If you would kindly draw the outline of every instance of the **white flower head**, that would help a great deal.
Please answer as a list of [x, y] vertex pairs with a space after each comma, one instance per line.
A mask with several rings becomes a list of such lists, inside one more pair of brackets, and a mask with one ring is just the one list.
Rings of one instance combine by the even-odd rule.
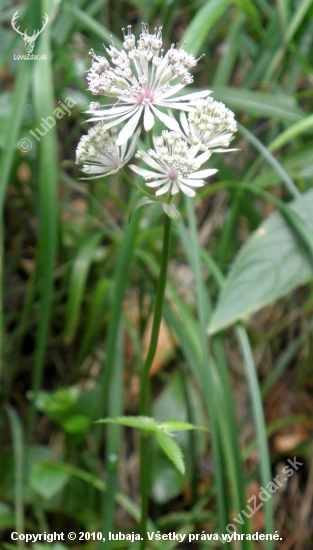
[[130, 165], [131, 169], [145, 178], [147, 187], [159, 187], [155, 194], [158, 196], [168, 192], [174, 195], [181, 191], [187, 195], [192, 197], [196, 195], [193, 187], [201, 187], [205, 183], [203, 179], [212, 175], [218, 171], [214, 169], [199, 170], [200, 166], [211, 156], [211, 151], [207, 151], [195, 159], [196, 150], [188, 145], [186, 141], [181, 137], [180, 133], [164, 130], [161, 137], [154, 137], [154, 144], [155, 150], [151, 149], [148, 153], [140, 150], [137, 156], [143, 160], [152, 170], [148, 170], [134, 165]]
[[83, 164], [82, 171], [90, 176], [90, 179], [103, 177], [118, 172], [119, 169], [130, 160], [134, 153], [140, 131], [140, 127], [134, 134], [131, 144], [127, 148], [127, 142], [120, 146], [117, 145], [117, 130], [114, 126], [108, 131], [104, 129], [105, 125], [103, 121], [99, 121], [95, 126], [88, 131], [88, 134], [82, 137], [77, 147], [76, 154], [76, 164]]
[[109, 58], [98, 56], [91, 50], [94, 60], [87, 77], [89, 88], [94, 95], [101, 95], [111, 98], [113, 102], [94, 112], [93, 108], [88, 112], [93, 112], [94, 116], [91, 120], [104, 120], [106, 129], [123, 122], [127, 121], [119, 134], [117, 143], [122, 144], [132, 135], [138, 125], [141, 118], [143, 118], [143, 125], [146, 131], [152, 130], [155, 115], [170, 129], [179, 132], [179, 127], [174, 118], [163, 112], [158, 108], [190, 110], [190, 101], [199, 97], [206, 97], [210, 92], [204, 91], [177, 97], [171, 97], [193, 81], [189, 69], [197, 64], [197, 60], [182, 49], [177, 49], [174, 45], [164, 54], [162, 47], [162, 27], [155, 29], [153, 34], [150, 34], [148, 25], [144, 23], [142, 27], [142, 32], [136, 45], [135, 37], [131, 31], [130, 25], [126, 34], [123, 28], [124, 36], [123, 49], [120, 51], [113, 45], [106, 49]]
[[[224, 152], [225, 148], [229, 147], [230, 142], [233, 138], [233, 133], [237, 131], [237, 125], [234, 117], [234, 113], [231, 111], [221, 102], [214, 101], [212, 97], [208, 97], [205, 99], [198, 99], [191, 102], [192, 108], [188, 114], [188, 119], [185, 113], [181, 113], [181, 122], [184, 132], [184, 136], [188, 143], [192, 145], [198, 146], [198, 149], [203, 150], [212, 149], [216, 152]], [[222, 149], [214, 149], [219, 146]]]

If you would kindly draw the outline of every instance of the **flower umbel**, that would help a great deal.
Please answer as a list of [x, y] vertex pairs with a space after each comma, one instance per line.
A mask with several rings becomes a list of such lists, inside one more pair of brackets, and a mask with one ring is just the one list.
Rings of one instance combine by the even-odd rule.
[[198, 145], [200, 150], [213, 149], [220, 146], [223, 149], [215, 149], [215, 152], [224, 152], [225, 148], [229, 147], [230, 142], [233, 138], [233, 133], [237, 131], [237, 126], [233, 112], [228, 109], [223, 103], [214, 101], [212, 97], [208, 97], [205, 99], [198, 99], [190, 103], [192, 107], [188, 114], [188, 120], [185, 113], [181, 113], [181, 122], [185, 136], [184, 136], [191, 145]]
[[98, 56], [91, 50], [94, 60], [87, 77], [89, 88], [94, 95], [101, 95], [112, 98], [115, 102], [94, 111], [91, 105], [91, 112], [95, 115], [91, 120], [104, 120], [106, 129], [125, 121], [128, 121], [119, 134], [117, 143], [122, 144], [133, 134], [142, 116], [144, 129], [148, 131], [154, 126], [154, 114], [171, 130], [178, 131], [179, 127], [175, 119], [160, 111], [159, 107], [190, 111], [190, 100], [209, 95], [208, 90], [173, 98], [175, 94], [193, 81], [189, 69], [197, 64], [197, 60], [181, 48], [177, 49], [174, 45], [163, 55], [162, 43], [162, 27], [155, 29], [154, 34], [150, 34], [148, 25], [144, 23], [140, 37], [136, 44], [135, 36], [131, 32], [131, 26], [128, 26], [128, 34], [124, 35], [123, 50], [119, 51], [113, 45], [106, 49], [110, 61], [104, 57]]
[[141, 150], [136, 155], [154, 170], [149, 170], [130, 164], [130, 168], [135, 172], [144, 177], [147, 186], [152, 187], [159, 187], [155, 194], [158, 196], [168, 192], [173, 195], [177, 194], [180, 190], [187, 195], [192, 197], [196, 195], [193, 187], [200, 187], [204, 185], [204, 180], [202, 179], [210, 176], [218, 171], [214, 169], [199, 170], [200, 166], [211, 156], [211, 151], [207, 151], [195, 158], [196, 150], [188, 145], [179, 133], [166, 131], [162, 131], [162, 136], [153, 138], [155, 150], [151, 149], [146, 153]]
[[120, 146], [117, 145], [117, 130], [114, 126], [108, 131], [104, 129], [105, 123], [101, 121], [88, 131], [88, 134], [82, 137], [78, 145], [76, 152], [76, 164], [84, 163], [82, 171], [94, 178], [98, 178], [115, 173], [125, 164], [130, 160], [134, 153], [140, 131], [140, 127], [136, 132], [129, 147], [127, 149], [127, 142]]

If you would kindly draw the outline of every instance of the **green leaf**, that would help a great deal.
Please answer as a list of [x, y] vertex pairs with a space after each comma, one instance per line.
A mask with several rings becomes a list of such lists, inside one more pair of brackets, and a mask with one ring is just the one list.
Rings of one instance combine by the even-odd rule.
[[222, 86], [213, 88], [213, 94], [215, 100], [224, 102], [229, 108], [235, 111], [244, 111], [252, 115], [259, 115], [263, 116], [267, 119], [272, 118], [279, 119], [286, 123], [286, 120], [297, 121], [301, 120], [305, 115], [297, 105], [296, 101], [292, 98], [284, 95], [277, 95], [253, 91], [253, 90], [240, 89], [232, 87], [226, 87]]
[[44, 463], [36, 463], [33, 468], [30, 477], [30, 485], [33, 490], [46, 499], [50, 499], [60, 491], [66, 484], [70, 478], [70, 474], [66, 472], [59, 469], [52, 464]]
[[123, 417], [111, 418], [107, 418], [99, 420], [95, 423], [103, 423], [116, 424], [138, 429], [149, 432], [156, 432], [161, 431], [156, 421], [152, 418], [144, 416], [121, 416]]
[[155, 202], [147, 197], [143, 197], [141, 198], [135, 202], [135, 203], [132, 207], [129, 213], [129, 218], [130, 220], [132, 216], [136, 210], [142, 206], [149, 204], [153, 204], [151, 203]]
[[180, 221], [181, 217], [181, 216], [174, 204], [168, 204], [164, 203], [163, 202], [162, 207], [164, 211], [167, 215], [169, 217], [173, 220], [176, 221]]
[[[296, 223], [291, 227], [290, 223], [279, 213], [273, 213], [248, 240], [242, 248], [235, 260], [221, 294], [209, 327], [209, 332], [213, 334], [240, 320], [247, 319], [250, 315], [294, 289], [312, 280], [313, 276], [313, 265], [311, 256], [299, 237], [300, 229], [296, 234], [294, 230]], [[303, 200], [305, 200], [307, 208], [313, 213], [313, 191], [311, 190], [299, 199], [290, 203], [291, 208], [290, 215], [294, 210], [299, 216], [306, 214], [303, 210]], [[301, 221], [294, 216], [295, 220]]]
[[91, 423], [91, 418], [88, 416], [75, 414], [77, 415], [73, 415], [61, 422], [62, 427], [65, 432], [73, 434], [77, 434], [86, 432], [89, 428]]
[[167, 456], [173, 463], [180, 473], [185, 474], [185, 467], [182, 453], [180, 448], [177, 444], [172, 437], [165, 433], [160, 431], [156, 432], [156, 439], [162, 449]]
[[68, 300], [67, 305], [66, 317], [64, 333], [64, 338], [67, 343], [71, 342], [74, 338], [76, 329], [79, 321], [79, 314], [83, 297], [88, 274], [92, 261], [93, 261], [96, 248], [102, 237], [102, 233], [97, 233], [87, 237], [87, 238], [82, 244], [74, 261], [70, 279]]
[[205, 3], [203, 7], [198, 11], [181, 39], [181, 43], [187, 43], [188, 52], [196, 56], [200, 53], [208, 38], [208, 34], [210, 30], [231, 4], [236, 2], [232, 0], [212, 0]]
[[161, 429], [162, 429], [167, 432], [175, 432], [179, 431], [196, 430], [209, 431], [209, 429], [201, 426], [197, 426], [193, 424], [189, 423], [176, 419], [170, 419], [166, 421], [159, 425]]

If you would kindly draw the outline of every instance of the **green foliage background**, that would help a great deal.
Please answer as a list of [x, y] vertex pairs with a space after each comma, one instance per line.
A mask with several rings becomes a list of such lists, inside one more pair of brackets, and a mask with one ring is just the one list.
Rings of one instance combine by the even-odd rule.
[[[184, 478], [155, 447], [151, 464], [150, 530], [225, 533], [225, 528], [247, 504], [247, 498], [271, 480], [288, 457], [297, 455], [305, 465], [294, 477], [295, 482], [266, 502], [260, 513], [237, 527], [241, 533], [280, 531], [277, 548], [312, 548], [311, 492], [306, 488], [312, 467], [309, 434], [312, 412], [312, 268], [313, 254], [312, 219], [313, 121], [312, 106], [313, 0], [197, 0], [185, 1], [33, 0], [18, 2], [0, 1], [0, 64], [2, 81], [0, 98], [1, 306], [0, 314], [1, 360], [0, 541], [5, 550], [15, 548], [9, 532], [100, 532], [104, 529], [126, 533], [136, 531], [139, 514], [137, 433], [113, 424], [106, 428], [92, 423], [101, 417], [138, 413], [138, 375], [143, 356], [144, 335], [151, 315], [159, 267], [163, 217], [157, 206], [143, 207], [128, 221], [128, 213], [136, 198], [119, 175], [100, 181], [82, 183], [75, 161], [75, 147], [87, 127], [84, 113], [93, 97], [86, 90], [86, 74], [91, 62], [88, 50], [103, 54], [103, 45], [121, 45], [121, 27], [131, 24], [138, 37], [142, 20], [153, 26], [162, 24], [165, 47], [186, 41], [186, 50], [201, 58], [194, 72], [194, 88], [212, 88], [215, 98], [234, 111], [240, 126], [234, 143], [239, 151], [212, 158], [212, 167], [220, 169], [216, 178], [203, 187], [194, 202], [180, 200], [181, 222], [175, 224], [164, 317], [169, 333], [168, 355], [160, 359], [158, 371], [153, 378], [154, 415], [159, 422], [171, 417], [210, 427], [210, 434], [190, 432], [177, 437], [186, 458], [187, 473]], [[25, 54], [23, 42], [9, 22], [18, 8], [20, 29], [39, 29], [44, 12], [49, 14], [49, 24], [37, 40], [34, 54], [46, 54], [47, 60], [14, 60], [14, 54]], [[38, 141], [31, 134], [70, 96], [77, 104]], [[96, 541], [66, 541], [48, 548], [96, 548]], [[28, 153], [18, 149], [18, 143], [28, 137], [33, 145]], [[242, 550], [261, 548], [255, 542], [241, 541]], [[221, 543], [199, 543], [195, 547], [222, 548]], [[112, 546], [135, 548], [135, 544], [116, 543]], [[34, 550], [49, 547], [42, 543], [33, 545]], [[175, 544], [162, 542], [162, 548], [173, 548]], [[283, 445], [277, 442], [298, 433]], [[266, 550], [274, 548], [272, 541], [266, 541]]]

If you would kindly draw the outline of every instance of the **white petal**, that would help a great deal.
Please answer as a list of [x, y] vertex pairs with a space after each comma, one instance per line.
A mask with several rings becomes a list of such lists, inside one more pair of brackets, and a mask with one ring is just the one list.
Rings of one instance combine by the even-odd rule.
[[212, 93], [212, 91], [208, 90], [204, 90], [197, 92], [193, 92], [193, 93], [178, 97], [179, 98], [175, 98], [181, 100], [187, 100], [194, 99], [202, 97], [206, 97]]
[[211, 156], [212, 155], [212, 151], [208, 150], [206, 151], [197, 157], [197, 160], [202, 164], [208, 160]]
[[152, 107], [152, 108], [157, 117], [169, 128], [174, 131], [180, 132], [180, 129], [178, 124], [176, 120], [168, 115], [165, 115], [167, 114], [161, 112], [153, 106]]
[[164, 174], [158, 174], [149, 170], [139, 167], [135, 165], [129, 165], [129, 166], [133, 171], [142, 176], [145, 178], [146, 177], [159, 178], [163, 178], [164, 176]]
[[161, 106], [172, 109], [173, 108], [182, 110], [187, 112], [191, 110], [192, 108], [192, 106], [188, 103], [184, 104], [183, 102], [179, 102], [175, 100], [167, 100], [155, 102], [156, 105]]
[[154, 98], [157, 102], [158, 99], [162, 100], [167, 98], [171, 96], [179, 91], [185, 87], [185, 85], [183, 84], [177, 84], [173, 86], [166, 92], [156, 93]]
[[89, 114], [93, 114], [96, 116], [100, 118], [104, 116], [109, 112], [115, 115], [116, 114], [123, 114], [127, 111], [131, 109], [132, 106], [129, 105], [115, 106], [115, 104], [109, 104], [108, 106], [107, 104], [105, 109], [93, 110], [89, 110], [85, 112]]
[[141, 130], [141, 127], [139, 127], [135, 133], [132, 140], [131, 144], [130, 144], [128, 152], [126, 157], [125, 158], [125, 162], [128, 162], [133, 155], [134, 153]]
[[[79, 178], [83, 180], [98, 179], [114, 174], [118, 172], [119, 168], [114, 168], [116, 169], [113, 169], [108, 172], [103, 171], [100, 175], [92, 175], [88, 177], [87, 177]], [[86, 173], [90, 173], [91, 172], [87, 172], [83, 171]]]
[[[105, 122], [105, 127], [104, 125], [103, 129], [106, 130], [112, 127], [112, 126], [116, 126], [125, 120], [126, 120], [131, 116], [134, 109], [131, 112], [124, 115], [120, 117], [115, 117], [114, 115], [114, 120], [110, 122], [106, 123], [106, 119], [99, 119], [102, 120]], [[98, 122], [100, 120], [97, 118], [90, 118], [92, 119], [88, 119], [87, 122], [96, 121]], [[109, 117], [107, 118], [111, 118], [113, 117]]]
[[146, 131], [150, 131], [154, 124], [154, 117], [148, 105], [144, 109], [144, 128]]
[[206, 140], [206, 145], [210, 147], [215, 147], [221, 145], [222, 143], [231, 139], [233, 135], [232, 133], [222, 133]]
[[171, 191], [172, 195], [174, 195], [178, 193], [179, 191], [179, 187], [176, 182], [177, 181], [173, 182], [173, 185]]
[[206, 170], [201, 170], [197, 172], [192, 173], [191, 176], [192, 179], [200, 179], [208, 177], [216, 173], [217, 171], [217, 169], [204, 169]]
[[204, 180], [194, 180], [190, 178], [186, 179], [180, 178], [179, 182], [180, 181], [189, 186], [194, 187], [202, 187], [204, 184], [205, 183]]
[[118, 150], [120, 147], [120, 155], [119, 155], [121, 159], [123, 159], [125, 155], [127, 146], [127, 141], [125, 142], [119, 147], [118, 146]]
[[169, 190], [171, 185], [172, 185], [172, 182], [169, 182], [160, 189], [156, 191], [156, 196], [157, 196], [161, 195], [165, 193]]
[[135, 129], [138, 124], [142, 111], [143, 107], [140, 107], [137, 111], [126, 124], [119, 134], [118, 137], [117, 141], [117, 145], [121, 145], [123, 143], [128, 140], [135, 130]]
[[157, 181], [157, 180], [150, 182], [146, 182], [145, 185], [149, 187], [157, 187], [166, 183], [169, 181], [168, 178], [164, 178]]
[[190, 132], [189, 126], [186, 115], [184, 111], [183, 110], [180, 114], [180, 118], [182, 127], [187, 137], [189, 137], [188, 136]]
[[155, 75], [157, 80], [158, 79], [159, 79], [162, 74], [164, 70], [167, 66], [169, 62], [168, 57], [167, 59], [164, 55], [163, 59], [158, 67], [157, 67]]
[[182, 183], [179, 182], [179, 186], [182, 192], [188, 196], [193, 197], [196, 195], [195, 191], [190, 188]]
[[145, 152], [141, 150], [141, 152], [140, 150], [142, 160], [149, 166], [152, 168], [154, 168], [160, 172], [164, 173], [162, 174], [167, 174], [168, 172], [167, 170], [163, 168], [163, 166], [152, 158], [151, 159], [150, 155]]
[[234, 151], [238, 151], [241, 149], [235, 148], [222, 148], [220, 149], [213, 149], [212, 152], [217, 153], [226, 153]]

